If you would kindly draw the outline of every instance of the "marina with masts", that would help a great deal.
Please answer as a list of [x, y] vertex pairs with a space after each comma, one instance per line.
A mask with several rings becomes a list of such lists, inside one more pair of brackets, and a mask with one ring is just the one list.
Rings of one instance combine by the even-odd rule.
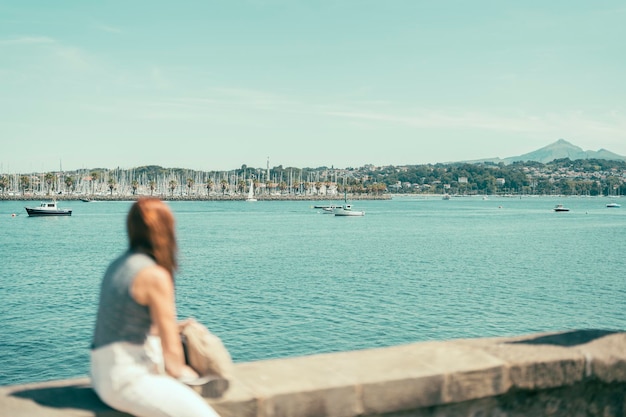
[[[236, 200], [241, 199], [276, 200], [281, 199], [320, 200], [333, 199], [345, 192], [349, 193], [353, 199], [387, 199], [391, 197], [383, 195], [384, 186], [365, 189], [362, 178], [356, 177], [352, 171], [339, 169], [311, 170], [277, 167], [270, 169], [268, 157], [265, 169], [251, 168], [244, 165], [239, 169], [227, 171], [202, 171], [175, 168], [171, 169], [155, 166], [150, 166], [127, 169], [85, 169], [68, 172], [63, 171], [25, 175], [21, 174], [3, 175], [0, 181], [0, 199], [39, 199], [52, 196], [58, 200], [79, 199], [84, 201], [132, 199], [142, 196], [153, 196], [168, 200]], [[249, 196], [252, 188], [253, 195]]]

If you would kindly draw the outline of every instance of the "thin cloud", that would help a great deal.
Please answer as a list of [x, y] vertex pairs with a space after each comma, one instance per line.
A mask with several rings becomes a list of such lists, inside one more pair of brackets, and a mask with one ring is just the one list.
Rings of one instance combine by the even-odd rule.
[[169, 87], [171, 83], [168, 81], [160, 67], [152, 67], [150, 71], [150, 76], [149, 76], [155, 86], [159, 88], [164, 88]]
[[214, 88], [209, 92], [211, 94], [224, 99], [254, 106], [261, 106], [265, 108], [276, 105], [289, 104], [289, 102], [283, 98], [272, 93], [264, 92], [266, 91], [234, 88]]
[[40, 36], [25, 36], [9, 39], [0, 39], [0, 45], [21, 45], [32, 44], [30, 45], [39, 44], [53, 44], [58, 43], [53, 39], [48, 37]]
[[578, 112], [570, 113], [554, 113], [542, 115], [501, 116], [492, 114], [475, 112], [458, 114], [426, 111], [419, 114], [408, 116], [401, 116], [385, 113], [345, 111], [328, 111], [327, 115], [337, 117], [395, 124], [421, 128], [436, 128], [477, 129], [507, 132], [560, 133], [565, 134], [569, 132], [585, 132], [589, 134], [624, 136], [624, 120], [618, 116], [614, 116], [609, 120], [601, 120]]
[[125, 32], [121, 29], [117, 27], [112, 26], [103, 24], [99, 24], [95, 26], [98, 30], [110, 33], [119, 34], [121, 34]]
[[22, 36], [9, 39], [0, 39], [0, 46], [41, 46], [40, 50], [49, 52], [57, 56], [59, 60], [71, 68], [81, 70], [90, 67], [88, 55], [80, 49], [76, 47], [66, 45], [52, 38], [44, 36]]
[[266, 91], [234, 88], [211, 88], [204, 91], [202, 95], [192, 96], [168, 97], [160, 103], [170, 103], [176, 106], [183, 106], [200, 110], [205, 110], [209, 107], [214, 108], [217, 106], [226, 109], [255, 110], [259, 110], [277, 113], [318, 113], [310, 110], [299, 110], [306, 106], [306, 105], [283, 96]]
[[84, 70], [92, 67], [88, 58], [82, 51], [77, 48], [69, 47], [61, 47], [56, 49], [56, 53], [59, 58], [67, 65], [72, 68], [76, 70]]

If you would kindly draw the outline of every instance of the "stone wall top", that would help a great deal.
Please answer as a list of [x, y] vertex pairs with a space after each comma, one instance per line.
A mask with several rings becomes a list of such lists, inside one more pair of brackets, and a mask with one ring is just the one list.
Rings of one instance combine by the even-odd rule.
[[[447, 341], [423, 342], [383, 348], [260, 361], [236, 364], [230, 388], [221, 399], [206, 399], [224, 417], [341, 417], [387, 415], [488, 399], [519, 391], [535, 392], [591, 384], [619, 384], [626, 387], [626, 333], [600, 330], [578, 330], [503, 338], [462, 339]], [[60, 416], [69, 417], [88, 416], [109, 417], [126, 415], [110, 409], [99, 401], [86, 378], [75, 379], [0, 388], [0, 415], [15, 417]]]

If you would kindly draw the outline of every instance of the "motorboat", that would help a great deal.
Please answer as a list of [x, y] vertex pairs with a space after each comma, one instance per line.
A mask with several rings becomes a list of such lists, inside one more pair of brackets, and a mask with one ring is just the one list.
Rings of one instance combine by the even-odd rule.
[[364, 211], [359, 211], [353, 210], [351, 205], [349, 204], [345, 204], [338, 208], [334, 209], [334, 215], [337, 216], [364, 216]]
[[611, 203], [606, 204], [606, 207], [609, 208], [620, 208], [621, 206], [620, 204], [613, 202]]
[[322, 205], [314, 206], [314, 208], [318, 208], [321, 209], [323, 214], [334, 214], [335, 210], [339, 209], [342, 207], [334, 204], [329, 204], [331, 205]]
[[40, 206], [36, 207], [24, 207], [29, 216], [71, 216], [73, 210], [69, 209], [62, 209], [58, 207], [56, 201], [51, 201], [47, 202], [41, 202]]
[[556, 212], [567, 212], [571, 209], [565, 207], [561, 204], [557, 204], [554, 208], [553, 210]]
[[344, 190], [344, 203], [341, 207], [337, 207], [333, 209], [334, 216], [364, 216], [365, 212], [363, 211], [359, 211], [353, 210], [352, 205], [347, 203], [347, 191]]

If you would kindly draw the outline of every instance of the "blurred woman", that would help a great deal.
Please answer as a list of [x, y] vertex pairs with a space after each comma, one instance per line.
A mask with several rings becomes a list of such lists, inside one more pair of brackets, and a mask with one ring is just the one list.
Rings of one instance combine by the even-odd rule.
[[91, 372], [92, 384], [99, 397], [111, 407], [140, 417], [217, 417], [216, 413], [203, 398], [187, 385], [196, 383], [199, 377], [194, 370], [185, 364], [184, 355], [179, 334], [175, 303], [174, 274], [177, 268], [177, 248], [174, 217], [166, 204], [155, 198], [142, 198], [133, 204], [127, 216], [128, 250], [111, 263], [103, 277], [91, 353]]

